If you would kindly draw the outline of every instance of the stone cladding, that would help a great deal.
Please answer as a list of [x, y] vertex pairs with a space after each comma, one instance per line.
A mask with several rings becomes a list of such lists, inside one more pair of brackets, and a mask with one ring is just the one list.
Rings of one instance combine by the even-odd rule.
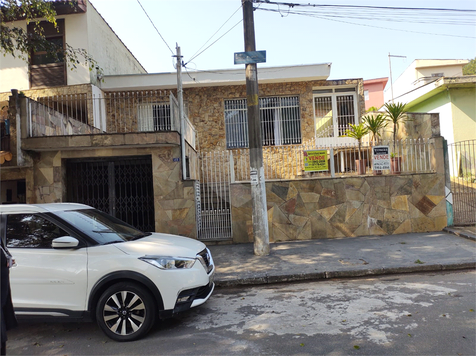
[[[387, 235], [414, 232], [440, 231], [447, 225], [446, 214], [446, 202], [444, 194], [444, 175], [431, 173], [427, 174], [411, 174], [395, 176], [371, 176], [330, 179], [317, 179], [286, 181], [266, 182], [266, 189], [270, 242], [350, 237], [372, 235]], [[231, 189], [232, 201], [233, 243], [245, 243], [253, 241], [252, 226], [251, 191], [250, 184], [234, 183]]]

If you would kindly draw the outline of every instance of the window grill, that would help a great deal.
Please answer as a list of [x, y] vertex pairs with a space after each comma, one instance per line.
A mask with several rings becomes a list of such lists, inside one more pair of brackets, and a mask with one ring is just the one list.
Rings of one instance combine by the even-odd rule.
[[[291, 97], [268, 97], [259, 99], [261, 130], [263, 146], [275, 146], [301, 143], [301, 126], [299, 96], [293, 96]], [[225, 100], [225, 120], [227, 148], [245, 148], [249, 146], [248, 129], [247, 106], [246, 99], [234, 99], [232, 100]]]
[[345, 136], [345, 131], [349, 128], [349, 124], [357, 124], [356, 105], [355, 88], [334, 88], [336, 89], [320, 90], [314, 90], [314, 97], [315, 137], [317, 138], [334, 137]]
[[171, 131], [171, 117], [170, 104], [160, 104], [142, 104], [138, 105], [139, 131]]

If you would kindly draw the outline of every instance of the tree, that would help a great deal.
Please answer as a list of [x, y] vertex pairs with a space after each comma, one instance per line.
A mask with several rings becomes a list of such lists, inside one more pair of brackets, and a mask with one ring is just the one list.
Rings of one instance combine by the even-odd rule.
[[[89, 55], [85, 49], [74, 48], [67, 44], [65, 48], [51, 41], [48, 41], [44, 35], [44, 30], [41, 24], [41, 20], [51, 23], [56, 29], [56, 12], [54, 8], [53, 2], [44, 0], [0, 0], [0, 53], [4, 56], [9, 55], [20, 58], [26, 61], [30, 58], [32, 52], [37, 51], [43, 51], [54, 61], [65, 61], [71, 70], [75, 69], [79, 64], [83, 63], [88, 66], [90, 70], [95, 69], [99, 75], [102, 71], [97, 62]], [[33, 25], [33, 31], [25, 31], [23, 28], [13, 25], [16, 20], [25, 20], [27, 24]], [[73, 0], [68, 3], [73, 6], [75, 1]]]
[[463, 75], [476, 75], [476, 58], [470, 60], [470, 62], [463, 67]]
[[362, 139], [369, 131], [369, 130], [362, 121], [357, 125], [353, 124], [349, 124], [350, 129], [346, 129], [344, 135], [346, 137], [355, 138], [358, 142], [358, 146], [359, 162], [361, 159], [361, 145]]
[[362, 121], [366, 127], [367, 127], [368, 131], [372, 133], [372, 142], [375, 142], [376, 138], [381, 136], [380, 131], [381, 130], [386, 127], [388, 123], [384, 114], [379, 113], [375, 116], [370, 114], [362, 117]]

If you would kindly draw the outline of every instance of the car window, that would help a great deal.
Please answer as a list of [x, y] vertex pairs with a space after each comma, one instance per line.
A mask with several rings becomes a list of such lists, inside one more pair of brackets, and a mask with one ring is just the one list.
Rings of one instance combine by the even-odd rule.
[[96, 209], [83, 209], [79, 210], [74, 210], [58, 211], [54, 214], [78, 229], [99, 243], [102, 244], [121, 242], [132, 240], [149, 235], [137, 229], [118, 219]]
[[7, 246], [9, 248], [16, 248], [20, 247], [31, 248], [52, 248], [52, 240], [56, 238], [69, 235], [68, 233], [52, 222], [42, 216], [35, 214], [12, 214], [7, 216], [6, 232]]

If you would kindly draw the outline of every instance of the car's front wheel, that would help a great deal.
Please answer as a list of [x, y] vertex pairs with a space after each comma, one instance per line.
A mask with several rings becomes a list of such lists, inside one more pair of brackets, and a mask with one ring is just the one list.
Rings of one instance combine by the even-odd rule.
[[96, 319], [98, 324], [107, 336], [116, 341], [129, 341], [136, 340], [142, 337], [147, 333], [154, 323], [156, 316], [156, 306], [150, 293], [143, 287], [133, 283], [126, 282], [122, 282], [111, 286], [103, 293], [98, 302], [96, 310]]

